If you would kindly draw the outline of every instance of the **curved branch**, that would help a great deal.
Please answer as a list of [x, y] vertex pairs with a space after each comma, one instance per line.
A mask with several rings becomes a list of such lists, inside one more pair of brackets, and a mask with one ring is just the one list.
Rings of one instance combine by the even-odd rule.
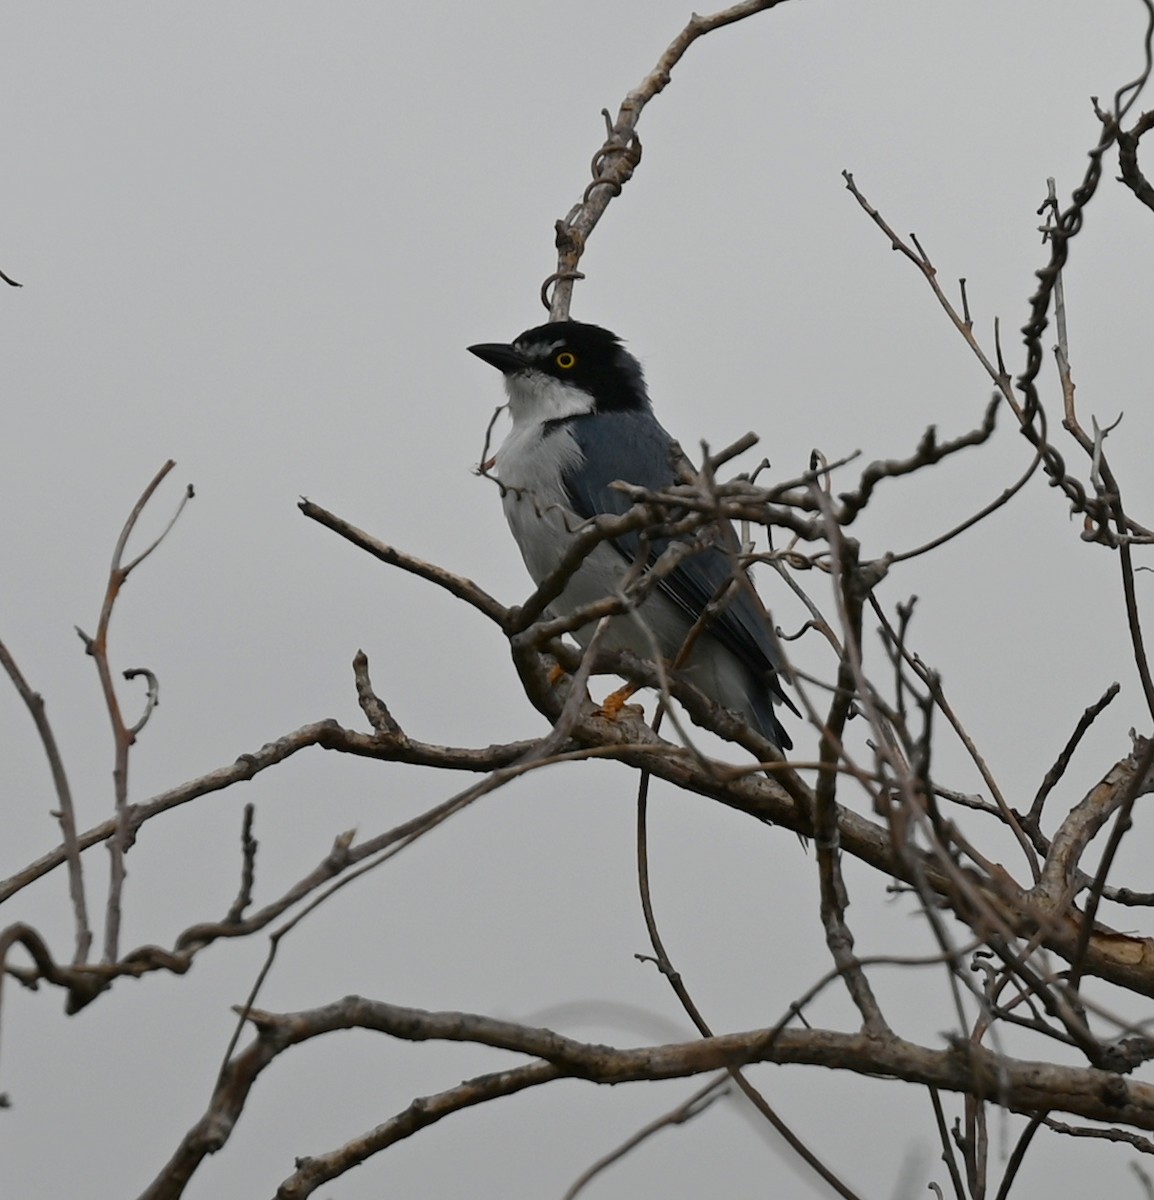
[[169, 522], [158, 536], [131, 561], [123, 562], [128, 543], [144, 510], [163, 481], [177, 464], [168, 459], [141, 493], [122, 529], [115, 546], [95, 636], [90, 638], [78, 629], [87, 651], [94, 659], [113, 733], [114, 747], [114, 795], [116, 828], [110, 840], [110, 880], [105, 912], [103, 962], [109, 964], [116, 961], [119, 951], [122, 893], [126, 877], [124, 858], [133, 838], [127, 819], [129, 754], [137, 733], [147, 719], [150, 707], [136, 727], [130, 728], [124, 720], [113, 680], [108, 651], [108, 635], [114, 608], [123, 586], [134, 570], [156, 550], [173, 527], [194, 491], [189, 484]]
[[84, 963], [91, 947], [92, 935], [89, 922], [73, 800], [62, 758], [47, 714], [43, 697], [31, 688], [5, 645], [0, 642], [0, 661], [32, 716], [48, 761], [59, 806], [57, 815], [62, 833], [61, 853], [68, 866], [70, 896], [72, 901], [76, 928], [76, 942], [73, 965]]
[[[778, 5], [785, 0], [745, 0], [722, 11], [706, 16], [692, 15], [687, 25], [669, 45], [653, 69], [637, 87], [627, 94], [620, 107], [615, 121], [603, 110], [607, 131], [606, 141], [594, 156], [591, 169], [592, 181], [586, 188], [582, 198], [555, 226], [558, 268], [542, 285], [542, 301], [549, 310], [551, 322], [568, 319], [574, 281], [585, 277], [577, 269], [589, 237], [613, 197], [619, 194], [641, 160], [641, 145], [635, 130], [644, 107], [670, 83], [672, 71], [694, 41], [715, 29], [737, 22]], [[548, 284], [556, 281], [551, 299], [547, 295]]]

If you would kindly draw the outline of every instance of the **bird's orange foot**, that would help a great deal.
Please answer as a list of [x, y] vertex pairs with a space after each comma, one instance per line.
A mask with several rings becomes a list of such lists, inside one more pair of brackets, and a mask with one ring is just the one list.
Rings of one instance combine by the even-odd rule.
[[618, 720], [624, 711], [632, 715], [644, 716], [644, 708], [640, 705], [631, 705], [626, 702], [635, 694], [638, 689], [637, 685], [629, 684], [611, 693], [596, 710], [596, 714], [610, 720]]
[[549, 672], [548, 681], [550, 687], [556, 687], [568, 674], [563, 667], [555, 663]]

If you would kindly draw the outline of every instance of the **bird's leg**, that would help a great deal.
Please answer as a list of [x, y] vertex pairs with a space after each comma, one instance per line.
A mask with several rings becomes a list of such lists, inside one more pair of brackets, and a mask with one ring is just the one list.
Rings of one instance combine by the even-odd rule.
[[597, 714], [611, 720], [617, 720], [623, 711], [627, 710], [644, 715], [641, 705], [628, 705], [627, 701], [640, 689], [640, 685], [629, 683], [611, 693], [602, 703], [597, 710]]

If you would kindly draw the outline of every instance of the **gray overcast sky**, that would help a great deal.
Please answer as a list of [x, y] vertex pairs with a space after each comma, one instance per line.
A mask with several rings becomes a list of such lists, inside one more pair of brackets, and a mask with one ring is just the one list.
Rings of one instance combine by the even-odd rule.
[[[348, 662], [363, 646], [379, 688], [414, 737], [476, 745], [540, 732], [494, 631], [433, 589], [374, 563], [297, 513], [302, 493], [387, 540], [465, 574], [511, 604], [530, 590], [492, 485], [471, 474], [500, 385], [463, 347], [508, 338], [543, 319], [536, 291], [553, 266], [552, 224], [582, 192], [603, 123], [689, 16], [681, 0], [589, 0], [585, 3], [36, 3], [5, 6], [0, 79], [0, 266], [26, 287], [0, 290], [2, 373], [0, 634], [50, 706], [85, 828], [110, 813], [112, 751], [95, 677], [71, 626], [94, 626], [112, 545], [132, 502], [166, 457], [180, 464], [145, 525], [157, 529], [186, 481], [198, 492], [173, 535], [130, 584], [115, 615], [114, 663], [157, 671], [163, 701], [132, 760], [131, 797], [138, 801], [323, 715], [361, 726]], [[1088, 97], [1106, 98], [1140, 70], [1144, 12], [1137, 0], [798, 0], [696, 44], [641, 121], [644, 163], [593, 237], [572, 314], [614, 328], [645, 364], [659, 416], [688, 448], [758, 430], [779, 479], [804, 470], [810, 452], [906, 455], [926, 424], [952, 435], [976, 424], [991, 388], [915, 271], [889, 248], [842, 186], [844, 167], [899, 231], [916, 230], [947, 281], [966, 275], [976, 324], [986, 342], [998, 314], [1012, 358], [1042, 251], [1036, 229], [1048, 174], [1068, 196], [1099, 133]], [[621, 1046], [690, 1035], [661, 979], [632, 956], [648, 948], [634, 893], [632, 776], [586, 765], [540, 775], [485, 801], [321, 909], [286, 943], [261, 1004], [286, 1011], [357, 991], [399, 1003], [522, 1018]], [[917, 639], [1009, 794], [1027, 802], [1082, 709], [1115, 677], [1125, 688], [1064, 786], [1069, 803], [1126, 749], [1125, 730], [1142, 721], [1112, 557], [1079, 543], [1058, 496], [1039, 483], [993, 522], [886, 581], [884, 600], [920, 595]], [[123, 982], [78, 1018], [64, 1019], [56, 995], [5, 989], [2, 1077], [15, 1106], [0, 1119], [6, 1196], [137, 1195], [201, 1111], [264, 943], [213, 948], [186, 978]], [[772, 1023], [827, 965], [816, 920], [814, 869], [792, 838], [692, 798], [660, 793], [654, 810], [654, 897], [671, 951], [717, 1029]], [[124, 943], [169, 943], [190, 922], [220, 916], [236, 891], [241, 804], [257, 802], [258, 898], [268, 899], [318, 861], [340, 830], [381, 831], [448, 794], [457, 781], [315, 753], [147, 827], [131, 855]], [[324, 1189], [328, 1197], [558, 1195], [586, 1165], [697, 1085], [604, 1089], [572, 1083], [455, 1116]], [[468, 1047], [412, 1046], [345, 1034], [286, 1056], [259, 1085], [232, 1140], [188, 1189], [191, 1198], [270, 1196], [298, 1155], [329, 1150], [410, 1102], [508, 1059]], [[1151, 223], [1130, 195], [1106, 181], [1067, 271], [1072, 356], [1084, 414], [1127, 419], [1110, 446], [1132, 510], [1149, 518]], [[928, 1106], [913, 1089], [782, 1068], [755, 1075], [789, 1122], [867, 1197], [894, 1196], [906, 1167], [914, 1196], [940, 1173]], [[607, 1173], [589, 1195], [820, 1196], [737, 1105], [721, 1105]], [[994, 497], [1028, 462], [1027, 446], [1006, 427], [990, 451], [884, 493], [859, 529], [868, 555], [914, 546]], [[16, 696], [0, 687], [4, 875], [57, 843], [47, 772]], [[1021, 1195], [1138, 1194], [1119, 1151], [1055, 1140], [1028, 1158]], [[922, 925], [852, 868], [856, 922], [866, 951], [921, 947]], [[29, 920], [67, 957], [71, 917], [59, 872], [6, 906], [4, 921]], [[908, 975], [880, 979], [911, 1035], [933, 1038], [950, 1020], [941, 989], [906, 998]], [[939, 766], [954, 787], [980, 786], [959, 753], [944, 750]], [[763, 581], [779, 624], [797, 629], [804, 616]], [[106, 855], [91, 851], [88, 872], [99, 903]], [[1128, 883], [1150, 889], [1150, 867], [1133, 858]], [[820, 646], [801, 646], [801, 661], [828, 672]], [[817, 1019], [851, 1019], [833, 995]]]

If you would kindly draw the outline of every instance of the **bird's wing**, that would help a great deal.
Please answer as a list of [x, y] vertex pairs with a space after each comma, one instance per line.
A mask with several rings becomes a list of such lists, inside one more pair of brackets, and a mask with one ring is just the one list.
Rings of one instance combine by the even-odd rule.
[[[586, 520], [601, 514], [622, 515], [633, 506], [627, 494], [609, 486], [616, 481], [625, 481], [650, 490], [661, 490], [677, 482], [671, 438], [649, 413], [623, 411], [570, 418], [564, 423], [582, 451], [580, 464], [566, 473], [563, 482], [574, 511]], [[739, 543], [734, 528], [724, 521], [718, 540], [723, 544], [708, 547], [681, 560], [657, 585], [693, 620], [734, 579]], [[774, 676], [781, 661], [770, 631], [768, 618], [747, 576], [742, 578], [726, 608], [710, 623], [709, 632], [759, 675]], [[640, 551], [640, 534], [629, 532], [611, 543], [631, 563]], [[670, 544], [668, 539], [655, 539], [650, 552], [651, 562]], [[769, 681], [773, 692], [793, 708], [774, 677]]]

